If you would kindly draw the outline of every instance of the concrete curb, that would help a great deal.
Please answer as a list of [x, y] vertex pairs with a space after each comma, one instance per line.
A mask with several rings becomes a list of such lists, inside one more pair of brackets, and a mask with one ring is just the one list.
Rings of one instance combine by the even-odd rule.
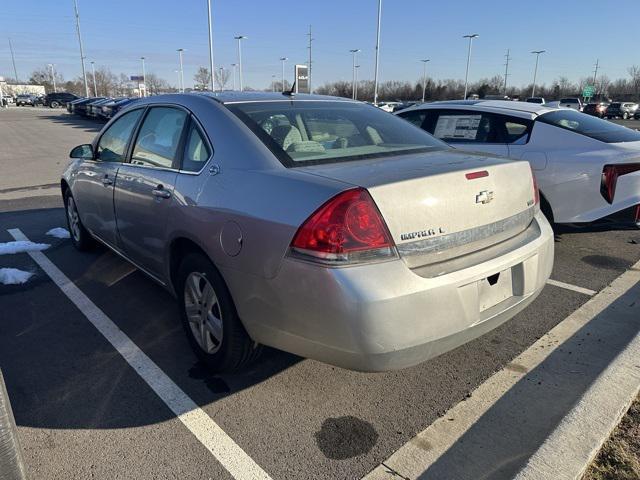
[[640, 261], [545, 335], [523, 353], [477, 388], [470, 398], [457, 404], [366, 476], [365, 480], [430, 479], [497, 479], [518, 477], [523, 480], [546, 478], [563, 479], [579, 478], [635, 396], [640, 386]]

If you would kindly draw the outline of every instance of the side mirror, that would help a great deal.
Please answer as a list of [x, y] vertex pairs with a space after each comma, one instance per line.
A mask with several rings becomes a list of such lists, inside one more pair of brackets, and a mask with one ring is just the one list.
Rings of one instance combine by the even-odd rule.
[[74, 158], [85, 159], [90, 160], [94, 158], [93, 148], [91, 144], [85, 144], [74, 147], [69, 154], [70, 158]]

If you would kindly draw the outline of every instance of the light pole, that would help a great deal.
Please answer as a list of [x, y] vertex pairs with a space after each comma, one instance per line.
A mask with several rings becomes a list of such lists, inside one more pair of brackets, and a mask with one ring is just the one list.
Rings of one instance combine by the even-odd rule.
[[351, 49], [350, 51], [352, 54], [352, 66], [353, 64], [352, 71], [352, 99], [356, 99], [356, 57], [357, 53], [361, 51], [360, 49]]
[[144, 94], [142, 96], [146, 97], [147, 96], [146, 83], [146, 76], [145, 61], [145, 57], [143, 56], [140, 58], [142, 63], [143, 83], [143, 90]]
[[466, 67], [465, 80], [464, 97], [465, 101], [467, 99], [468, 85], [468, 76], [470, 63], [471, 51], [473, 39], [478, 37], [480, 35], [476, 34], [472, 34], [468, 35], [464, 35], [463, 38], [467, 38], [469, 39], [468, 50], [468, 55]]
[[285, 90], [285, 61], [289, 59], [286, 57], [281, 57], [280, 60], [282, 63], [282, 92], [286, 91]]
[[378, 81], [379, 59], [380, 36], [381, 24], [382, 0], [378, 0], [377, 32], [376, 36], [375, 59], [374, 84], [374, 105], [377, 105], [378, 95]]
[[422, 99], [422, 103], [426, 102], [425, 101], [426, 87], [427, 76], [426, 78], [426, 69], [427, 63], [431, 60], [429, 59], [422, 59], [421, 62], [423, 62], [423, 82]]
[[[208, 12], [208, 23], [209, 45], [209, 57], [211, 77], [210, 83], [211, 91], [215, 93], [215, 87], [214, 74], [215, 70], [214, 66], [213, 43], [212, 23], [211, 6], [211, 0], [207, 0]], [[222, 92], [222, 85], [221, 90]]]
[[[179, 58], [180, 70], [179, 68], [180, 76], [180, 87], [181, 93], [184, 93], [184, 82], [183, 61], [183, 55], [184, 49], [180, 48], [176, 50], [179, 54]], [[213, 72], [210, 73], [213, 75]]]
[[175, 72], [177, 76], [177, 89], [179, 93], [180, 91], [180, 70], [174, 70], [174, 74]]
[[12, 46], [11, 38], [9, 38], [9, 45], [12, 61], [15, 79], [15, 83], [19, 83], [19, 81], [16, 67], [14, 53]]
[[97, 97], [97, 89], [95, 71], [95, 65], [94, 61], [92, 61], [90, 62], [92, 69], [93, 82], [94, 90], [94, 97]]
[[354, 100], [357, 100], [358, 92], [358, 70], [360, 67], [360, 65], [355, 65], [355, 85], [354, 96]]
[[218, 82], [220, 85], [220, 92], [223, 92], [224, 84], [223, 86], [224, 78], [224, 74], [225, 74], [223, 65], [219, 67], [220, 75], [218, 81]]
[[274, 74], [272, 74], [272, 92], [276, 93], [275, 92], [275, 81], [277, 80], [275, 80], [277, 76]]
[[239, 35], [234, 37], [238, 42], [238, 56], [239, 78], [239, 88], [242, 93], [243, 89], [243, 80], [242, 59], [242, 50], [241, 43], [243, 39], [247, 39], [248, 37], [241, 35]]
[[235, 92], [236, 88], [236, 71], [237, 63], [232, 63], [231, 65], [233, 69], [233, 82], [232, 80], [233, 85], [233, 89]]
[[531, 96], [534, 97], [535, 95], [535, 91], [537, 75], [538, 63], [540, 54], [545, 53], [545, 50], [541, 50], [539, 51], [532, 51], [531, 53], [536, 55], [536, 59], [535, 64], [533, 81], [532, 92]]
[[85, 96], [89, 98], [89, 92], [86, 73], [85, 66], [85, 59], [83, 51], [83, 47], [81, 34], [80, 27], [79, 13], [77, 4], [77, 0], [74, 0], [74, 6], [76, 21], [76, 27], [79, 44], [81, 60], [83, 78], [85, 90]]
[[51, 76], [53, 85], [54, 93], [57, 93], [56, 83], [55, 76], [55, 71], [54, 69], [55, 65], [50, 63], [48, 65], [51, 70]]

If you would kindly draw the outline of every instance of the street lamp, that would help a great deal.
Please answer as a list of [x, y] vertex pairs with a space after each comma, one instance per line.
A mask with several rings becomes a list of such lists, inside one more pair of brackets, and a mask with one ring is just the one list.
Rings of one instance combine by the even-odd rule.
[[285, 90], [285, 61], [289, 59], [286, 57], [281, 57], [280, 60], [282, 63], [282, 92], [286, 91]]
[[145, 62], [145, 58], [144, 56], [140, 58], [142, 62], [143, 83], [143, 90], [144, 94], [140, 96], [142, 96], [146, 97], [147, 90], [146, 89], [146, 77]]
[[92, 72], [94, 89], [94, 97], [97, 97], [97, 89], [95, 71], [95, 62], [93, 61], [90, 62], [92, 68]]
[[547, 52], [545, 50], [541, 50], [539, 51], [532, 51], [531, 53], [536, 55], [536, 59], [535, 64], [533, 81], [532, 92], [531, 96], [534, 97], [535, 95], [535, 91], [537, 75], [538, 63], [540, 54]]
[[174, 74], [175, 72], [177, 76], [177, 89], [179, 93], [180, 91], [180, 70], [174, 70]]
[[272, 74], [272, 92], [276, 93], [275, 92], [275, 83], [276, 75], [274, 74]]
[[238, 41], [238, 56], [239, 78], [239, 86], [241, 93], [243, 90], [243, 81], [242, 58], [242, 50], [241, 43], [243, 39], [247, 39], [248, 37], [242, 35], [238, 35], [233, 38]]
[[351, 49], [350, 51], [352, 54], [352, 65], [353, 63], [352, 71], [352, 98], [355, 99], [356, 97], [356, 57], [357, 53], [361, 51], [360, 49]]
[[423, 82], [422, 99], [422, 103], [426, 102], [425, 101], [426, 87], [427, 76], [426, 78], [426, 69], [427, 63], [431, 60], [429, 59], [422, 59], [421, 62], [423, 62]]
[[235, 92], [236, 88], [236, 68], [238, 64], [236, 63], [232, 63], [231, 65], [233, 68], [233, 89]]
[[218, 81], [218, 82], [220, 85], [220, 90], [221, 94], [223, 92], [224, 84], [224, 74], [225, 74], [223, 65], [219, 67], [220, 75]]
[[56, 83], [55, 76], [55, 71], [54, 69], [55, 65], [50, 63], [48, 65], [51, 70], [51, 76], [53, 85], [54, 93], [57, 93]]
[[[183, 94], [184, 92], [184, 82], [183, 61], [183, 55], [184, 49], [180, 48], [176, 50], [179, 54], [179, 58], [180, 70], [179, 68], [180, 76], [180, 90]], [[213, 72], [210, 73], [213, 75]]]
[[358, 92], [358, 70], [360, 67], [360, 65], [355, 65], [355, 83], [354, 100], [357, 100]]
[[380, 36], [381, 24], [382, 4], [382, 0], [378, 0], [378, 5], [377, 28], [376, 38], [375, 57], [374, 85], [374, 105], [377, 105], [378, 95], [378, 81], [379, 59]]
[[463, 38], [468, 38], [469, 40], [468, 51], [468, 55], [466, 67], [465, 80], [464, 97], [465, 101], [467, 99], [468, 85], [468, 75], [470, 63], [471, 50], [472, 46], [473, 39], [479, 37], [479, 34], [472, 34], [468, 35], [464, 35]]
[[[213, 43], [212, 23], [211, 6], [211, 0], [207, 0], [208, 12], [208, 23], [209, 45], [209, 57], [211, 77], [210, 82], [211, 91], [215, 93], [215, 85], [214, 74], [215, 70], [214, 66]], [[222, 85], [221, 90], [222, 92]]]

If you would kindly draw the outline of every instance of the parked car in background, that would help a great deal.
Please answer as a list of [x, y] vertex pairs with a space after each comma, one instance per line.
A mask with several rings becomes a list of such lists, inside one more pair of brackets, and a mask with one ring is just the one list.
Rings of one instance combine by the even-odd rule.
[[376, 106], [381, 109], [387, 112], [393, 112], [395, 108], [403, 104], [400, 102], [381, 102]]
[[571, 108], [578, 111], [582, 111], [583, 110], [583, 106], [582, 101], [578, 98], [563, 98], [559, 100], [559, 107], [564, 108]]
[[583, 113], [584, 113], [601, 118], [605, 117], [606, 113], [609, 103], [605, 102], [592, 102], [585, 105], [583, 109]]
[[44, 101], [44, 105], [53, 108], [57, 108], [66, 106], [68, 102], [74, 101], [80, 97], [72, 93], [66, 92], [58, 92], [56, 93], [50, 93], [46, 95]]
[[9, 93], [3, 91], [2, 97], [4, 102], [6, 102], [6, 104], [15, 104], [15, 99], [13, 95]]
[[36, 105], [37, 98], [35, 95], [29, 94], [20, 94], [16, 96], [16, 101], [15, 99], [16, 106], [30, 106], [35, 107]]
[[635, 114], [638, 109], [638, 104], [630, 102], [612, 102], [608, 107], [606, 113], [606, 118], [610, 119], [615, 118], [620, 118], [624, 119], [633, 118]]
[[640, 119], [640, 108], [638, 108], [634, 114], [634, 119], [636, 120]]
[[116, 115], [121, 109], [128, 106], [140, 98], [123, 98], [115, 99], [109, 102], [102, 105], [100, 109], [99, 116], [105, 119], [109, 119]]
[[420, 105], [398, 113], [402, 117], [459, 149], [484, 152], [529, 161], [536, 175], [540, 191], [542, 210], [550, 221], [557, 223], [582, 223], [591, 222], [626, 209], [632, 209], [629, 215], [630, 224], [640, 222], [640, 176], [640, 132], [566, 108], [551, 109], [543, 105], [495, 101], [464, 102], [452, 101]]
[[104, 97], [90, 97], [76, 102], [71, 102], [72, 106], [72, 113], [78, 115], [87, 116], [87, 111], [88, 105], [99, 101], [104, 100]]
[[87, 97], [81, 97], [79, 98], [71, 101], [67, 103], [66, 108], [69, 113], [75, 113], [75, 106], [80, 103], [84, 101], [88, 101], [90, 99]]
[[392, 111], [394, 112], [399, 111], [406, 108], [410, 107], [419, 103], [421, 102], [404, 102], [402, 103], [397, 104], [399, 105], [395, 105]]
[[100, 115], [102, 105], [109, 103], [113, 100], [111, 97], [105, 97], [86, 104], [85, 116], [92, 118], [96, 118]]
[[530, 97], [526, 99], [525, 102], [530, 103], [539, 104], [543, 104], [545, 103], [545, 99], [542, 97]]
[[230, 93], [144, 97], [112, 119], [91, 144], [75, 147], [61, 183], [71, 240], [78, 249], [86, 249], [97, 238], [176, 295], [185, 331], [198, 357], [214, 371], [236, 370], [258, 356], [262, 344], [351, 369], [378, 371], [412, 366], [476, 338], [510, 319], [534, 300], [545, 285], [553, 266], [554, 238], [548, 222], [539, 211], [535, 184], [529, 163], [458, 151], [402, 120], [361, 102], [315, 95], [291, 96], [274, 93]]

